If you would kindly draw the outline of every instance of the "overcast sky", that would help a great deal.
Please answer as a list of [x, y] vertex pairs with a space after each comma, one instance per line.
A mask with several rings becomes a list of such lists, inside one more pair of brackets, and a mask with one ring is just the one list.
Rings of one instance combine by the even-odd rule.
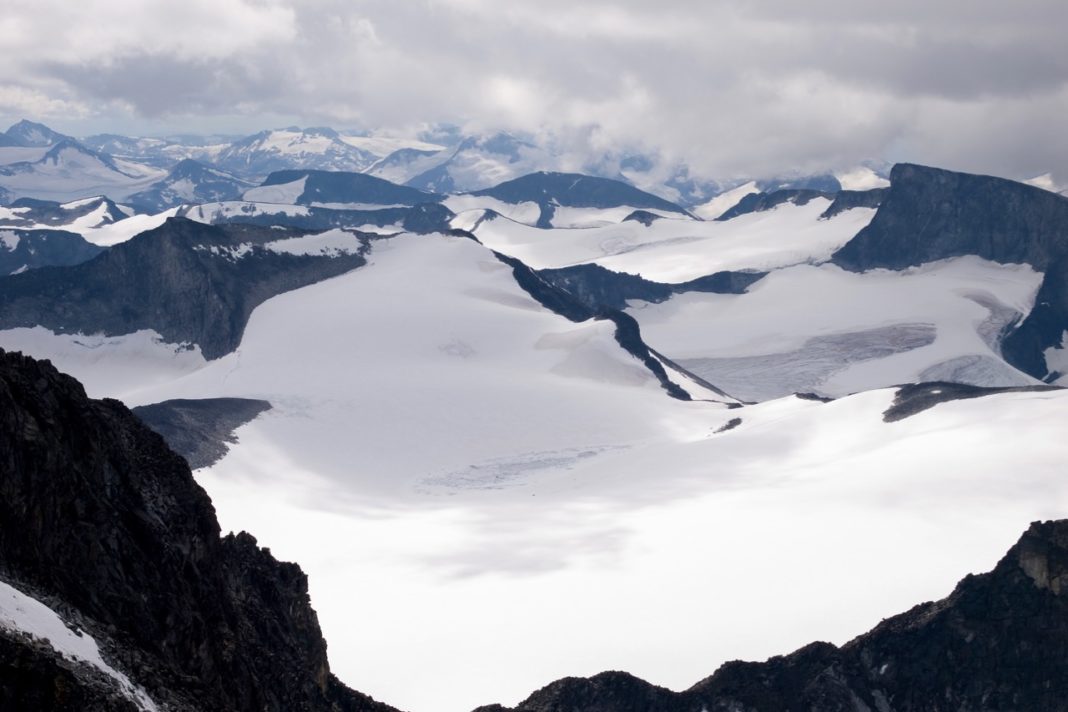
[[965, 1], [715, 0], [275, 0], [5, 0], [0, 27], [0, 117], [10, 122], [27, 116], [79, 135], [101, 131], [152, 134], [180, 131], [245, 133], [288, 124], [404, 129], [433, 122], [453, 122], [469, 128], [552, 133], [591, 146], [656, 148], [681, 157], [709, 175], [732, 176], [843, 168], [867, 158], [914, 161], [1023, 178], [1050, 171], [1068, 180], [1068, 42], [1068, 4], [1062, 0]]

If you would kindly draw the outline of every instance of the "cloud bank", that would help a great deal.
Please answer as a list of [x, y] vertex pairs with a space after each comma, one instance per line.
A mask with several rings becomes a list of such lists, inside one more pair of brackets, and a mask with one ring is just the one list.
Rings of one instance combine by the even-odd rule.
[[109, 0], [13, 0], [0, 20], [0, 118], [39, 118], [72, 132], [178, 130], [250, 132], [282, 122], [399, 129], [446, 121], [474, 129], [498, 129], [554, 135], [559, 141], [660, 151], [708, 175], [725, 177], [845, 168], [865, 159], [910, 160], [1022, 178], [1049, 172], [1068, 179], [1068, 142], [1060, 119], [1068, 113], [1068, 55], [1063, 42], [1068, 6], [1059, 0], [863, 3], [840, 0], [741, 2], [520, 0], [189, 0], [182, 2]]

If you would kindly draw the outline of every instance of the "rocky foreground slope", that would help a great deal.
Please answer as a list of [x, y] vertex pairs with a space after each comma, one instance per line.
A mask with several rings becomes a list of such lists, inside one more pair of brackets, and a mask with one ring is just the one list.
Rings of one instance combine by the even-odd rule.
[[[872, 712], [1051, 711], [1068, 709], [1068, 520], [1035, 523], [990, 573], [965, 577], [947, 599], [920, 604], [839, 648], [829, 643], [813, 643], [791, 654], [760, 663], [732, 662], [684, 692], [673, 692], [620, 672], [606, 672], [591, 678], [569, 678], [552, 683], [516, 706], [512, 712]], [[480, 708], [479, 712], [508, 712], [508, 708], [497, 705]]]
[[[0, 350], [0, 590], [7, 598], [0, 601], [0, 710], [331, 710], [387, 712], [391, 709], [345, 687], [330, 673], [324, 641], [308, 596], [306, 577], [297, 565], [278, 562], [247, 533], [222, 535], [209, 497], [195, 482], [185, 461], [117, 400], [88, 400], [81, 385], [47, 363]], [[59, 614], [71, 629], [51, 643], [26, 636], [26, 626], [41, 620], [27, 595]], [[99, 646], [105, 667], [56, 652], [64, 636], [81, 645], [90, 637]], [[133, 686], [120, 684], [123, 674]]]

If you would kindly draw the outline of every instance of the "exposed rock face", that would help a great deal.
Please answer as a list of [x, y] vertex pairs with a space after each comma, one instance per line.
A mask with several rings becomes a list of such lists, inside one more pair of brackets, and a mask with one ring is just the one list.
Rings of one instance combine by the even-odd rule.
[[[546, 308], [574, 322], [579, 322], [591, 319], [604, 319], [612, 321], [616, 327], [615, 338], [622, 348], [643, 363], [669, 395], [680, 400], [691, 400], [691, 395], [671, 379], [664, 364], [683, 370], [650, 348], [643, 340], [637, 321], [629, 315], [611, 307], [591, 305], [546, 279], [520, 261], [494, 251], [497, 259], [511, 267], [517, 284]], [[687, 374], [697, 381], [726, 397], [731, 398], [710, 384], [706, 384], [698, 377]], [[473, 235], [467, 234], [472, 239], [476, 239]]]
[[302, 205], [310, 205], [318, 203], [337, 204], [373, 204], [387, 206], [412, 206], [439, 200], [441, 196], [411, 187], [398, 185], [372, 175], [351, 172], [311, 170], [283, 170], [271, 173], [261, 185], [265, 187], [285, 184], [304, 179], [304, 190], [293, 202]]
[[1008, 363], [1041, 380], [1049, 374], [1043, 353], [1047, 348], [1060, 346], [1068, 320], [1068, 198], [1035, 187], [995, 177], [972, 175], [908, 164], [898, 164], [890, 172], [891, 185], [873, 221], [833, 256], [832, 261], [845, 269], [860, 271], [876, 268], [901, 269], [952, 257], [974, 255], [999, 263], [1025, 263], [1046, 274], [1033, 312], [1002, 340], [1002, 353]]
[[192, 470], [210, 466], [222, 458], [229, 450], [227, 444], [236, 442], [234, 431], [271, 407], [268, 401], [240, 398], [213, 398], [194, 400], [178, 399], [132, 408], [133, 412], [152, 429], [163, 436], [169, 447], [185, 458]]
[[[659, 688], [622, 673], [604, 673], [589, 679], [569, 678], [550, 684], [517, 706], [515, 712], [790, 712], [938, 712], [1023, 710], [1048, 712], [1068, 710], [1065, 693], [1068, 676], [1068, 520], [1034, 523], [991, 573], [965, 577], [947, 599], [919, 605], [839, 648], [827, 643], [814, 643], [788, 655], [760, 663], [728, 662], [713, 675], [680, 694]], [[480, 709], [484, 712], [508, 712], [497, 705]]]
[[317, 255], [286, 254], [264, 249], [265, 244], [303, 233], [243, 225], [210, 226], [175, 217], [160, 227], [114, 247], [90, 261], [70, 267], [41, 269], [0, 279], [0, 328], [43, 326], [57, 332], [119, 335], [152, 328], [169, 342], [198, 344], [207, 359], [219, 358], [237, 347], [252, 310], [270, 297], [338, 275], [365, 264], [362, 250], [349, 254]]
[[179, 217], [191, 216], [213, 224], [243, 224], [270, 227], [282, 226], [305, 230], [320, 231], [336, 228], [356, 228], [369, 225], [387, 229], [392, 228], [389, 232], [407, 231], [422, 234], [434, 232], [447, 232], [450, 228], [449, 222], [455, 215], [440, 203], [427, 203], [409, 207], [400, 207], [363, 210], [354, 210], [311, 207], [298, 214], [288, 214], [284, 212], [240, 212], [229, 215], [213, 215], [208, 206], [190, 206], [179, 210]]
[[967, 174], [909, 164], [897, 164], [891, 170], [891, 184], [879, 210], [871, 222], [833, 256], [833, 262], [846, 269], [857, 271], [879, 268], [898, 270], [956, 256], [974, 255], [999, 263], [1026, 263], [1042, 271], [1068, 251], [1068, 199], [1038, 188], [1000, 178]]
[[926, 382], [902, 386], [898, 391], [892, 404], [882, 415], [885, 422], [899, 421], [929, 409], [943, 402], [975, 398], [1006, 392], [1036, 392], [1057, 389], [1052, 386], [992, 387], [983, 387], [966, 384], [945, 382]]
[[65, 204], [53, 201], [22, 198], [14, 201], [11, 206], [14, 210], [0, 220], [0, 225], [14, 227], [36, 227], [47, 226], [60, 229], [92, 214], [96, 214], [97, 224], [110, 224], [124, 219], [129, 216], [115, 203], [106, 197], [102, 196], [94, 199], [81, 200]]
[[830, 219], [841, 213], [854, 208], [876, 208], [880, 207], [888, 192], [889, 188], [878, 188], [864, 191], [844, 190], [837, 192], [831, 205], [819, 216], [824, 219]]
[[641, 300], [654, 303], [662, 302], [677, 294], [688, 292], [704, 292], [726, 294], [742, 294], [749, 286], [763, 277], [767, 273], [755, 272], [720, 272], [683, 283], [668, 284], [651, 281], [636, 275], [611, 271], [597, 264], [586, 264], [570, 267], [538, 270], [539, 277], [567, 292], [592, 309], [626, 309], [628, 300]]
[[473, 195], [488, 196], [507, 203], [535, 202], [542, 208], [537, 227], [551, 228], [556, 206], [584, 208], [608, 208], [626, 206], [643, 209], [654, 209], [685, 215], [690, 214], [676, 204], [620, 181], [571, 173], [538, 172], [507, 181], [489, 189], [475, 191]]
[[[208, 496], [194, 481], [185, 462], [117, 400], [89, 400], [78, 382], [57, 372], [48, 362], [0, 351], [0, 578], [45, 599], [100, 642], [110, 663], [144, 688], [157, 704], [176, 710], [359, 710], [386, 712], [390, 709], [344, 687], [329, 672], [324, 641], [308, 598], [306, 578], [297, 565], [278, 562], [247, 533], [222, 537]], [[121, 699], [106, 704], [107, 691], [46, 649], [6, 633], [0, 636], [0, 697], [4, 709], [133, 709]]]
[[67, 266], [82, 263], [96, 256], [104, 249], [86, 241], [78, 234], [57, 230], [31, 230], [7, 229], [0, 227], [0, 276], [50, 266]]
[[744, 196], [739, 202], [716, 219], [718, 221], [726, 221], [745, 214], [770, 210], [779, 205], [787, 203], [798, 205], [805, 205], [817, 198], [833, 199], [834, 194], [822, 191], [807, 189], [783, 189], [768, 193], [754, 193]]

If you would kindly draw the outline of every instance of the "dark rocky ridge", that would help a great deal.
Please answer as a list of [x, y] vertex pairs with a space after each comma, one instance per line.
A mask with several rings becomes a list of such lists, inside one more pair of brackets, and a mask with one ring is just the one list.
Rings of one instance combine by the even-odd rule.
[[884, 422], [896, 422], [929, 409], [941, 403], [950, 401], [977, 398], [1007, 392], [1039, 392], [1059, 389], [1053, 386], [991, 387], [983, 387], [966, 384], [943, 382], [927, 382], [905, 385], [900, 387], [891, 406], [883, 413]]
[[1025, 263], [1046, 274], [1032, 313], [1002, 339], [1002, 355], [1011, 365], [1039, 379], [1050, 377], [1043, 352], [1048, 348], [1060, 346], [1068, 321], [1068, 198], [1031, 186], [995, 177], [966, 174], [909, 164], [897, 164], [890, 173], [891, 185], [873, 221], [833, 256], [832, 261], [845, 269], [856, 271], [883, 268], [898, 270], [947, 258], [970, 255], [1005, 264]]
[[414, 188], [395, 184], [381, 178], [361, 173], [338, 171], [300, 170], [284, 170], [271, 173], [263, 182], [262, 186], [286, 184], [305, 178], [304, 191], [294, 202], [301, 205], [310, 205], [314, 203], [360, 203], [390, 206], [395, 205], [412, 206], [440, 200], [441, 196]]
[[[846, 712], [870, 711], [917, 712], [1001, 711], [1058, 712], [1068, 709], [1068, 520], [1034, 523], [991, 573], [967, 576], [945, 600], [920, 605], [880, 623], [874, 629], [839, 648], [828, 643], [813, 643], [791, 654], [759, 663], [731, 662], [684, 692], [675, 692], [646, 683], [623, 672], [606, 672], [591, 678], [567, 678], [547, 685], [514, 708], [514, 712]], [[482, 712], [507, 712], [507, 708], [496, 705], [480, 708]]]
[[[304, 230], [319, 231], [336, 228], [355, 228], [367, 225], [382, 227], [400, 225], [404, 231], [422, 234], [434, 232], [445, 232], [450, 229], [449, 222], [454, 214], [443, 205], [436, 203], [424, 203], [410, 207], [383, 208], [370, 210], [355, 210], [309, 207], [305, 214], [267, 213], [239, 213], [217, 218], [210, 216], [213, 224], [235, 224], [258, 225], [264, 227], [281, 226]], [[185, 216], [198, 207], [193, 207], [179, 212], [179, 216]]]
[[702, 292], [724, 294], [742, 294], [752, 284], [767, 274], [760, 272], [720, 272], [683, 283], [673, 284], [661, 283], [647, 280], [637, 275], [615, 272], [594, 263], [569, 267], [537, 270], [538, 277], [567, 292], [593, 310], [608, 309], [622, 310], [627, 308], [627, 300], [641, 300], [654, 303], [662, 302], [674, 295], [689, 292]]
[[477, 196], [487, 196], [508, 203], [534, 202], [540, 206], [541, 212], [537, 225], [541, 228], [551, 228], [556, 206], [583, 208], [607, 208], [628, 206], [639, 209], [657, 209], [686, 216], [690, 215], [685, 209], [664, 199], [620, 181], [572, 173], [540, 172], [523, 176], [500, 184], [492, 188], [473, 192]]
[[716, 218], [717, 221], [726, 221], [750, 213], [770, 210], [779, 205], [787, 203], [803, 206], [817, 198], [834, 199], [834, 193], [808, 189], [784, 189], [766, 193], [752, 193], [743, 197], [738, 203]]
[[[621, 347], [644, 364], [670, 396], [682, 400], [691, 400], [692, 396], [683, 388], [673, 381], [665, 368], [665, 364], [683, 373], [694, 381], [732, 401], [733, 397], [679, 366], [649, 347], [643, 340], [638, 322], [628, 314], [618, 309], [582, 299], [546, 278], [517, 259], [495, 252], [497, 259], [511, 267], [517, 284], [544, 307], [574, 322], [580, 322], [592, 319], [612, 320], [616, 328], [614, 337]], [[471, 233], [463, 233], [468, 237], [477, 240]]]
[[835, 194], [832, 204], [819, 216], [824, 219], [830, 219], [841, 213], [854, 208], [879, 208], [888, 193], [889, 188], [878, 188], [863, 191], [843, 190]]
[[967, 174], [909, 164], [897, 164], [891, 170], [891, 183], [879, 210], [871, 222], [833, 256], [833, 262], [846, 269], [858, 271], [880, 268], [898, 270], [956, 256], [973, 255], [1000, 263], [1026, 263], [1042, 271], [1068, 251], [1068, 199], [1041, 189], [1001, 178]]
[[195, 400], [178, 399], [135, 407], [131, 409], [143, 422], [156, 432], [162, 435], [170, 448], [186, 459], [191, 469], [197, 469], [209, 466], [221, 459], [229, 450], [228, 445], [237, 442], [233, 432], [272, 407], [268, 401], [242, 398], [211, 398]]
[[12, 202], [10, 208], [19, 209], [15, 215], [0, 219], [0, 226], [23, 227], [39, 227], [43, 225], [59, 229], [69, 225], [78, 219], [97, 211], [101, 206], [105, 207], [100, 224], [117, 222], [128, 217], [127, 213], [107, 197], [100, 196], [99, 198], [62, 204], [54, 201], [21, 198]]
[[[0, 226], [0, 276], [10, 274], [22, 270], [30, 270], [48, 266], [66, 266], [78, 264], [89, 260], [101, 253], [104, 249], [86, 241], [79, 234], [58, 230], [32, 230], [6, 229]], [[14, 242], [14, 248], [9, 247]]]
[[[57, 332], [119, 335], [152, 328], [169, 343], [197, 343], [207, 359], [219, 358], [237, 347], [253, 308], [271, 297], [338, 275], [365, 264], [362, 253], [334, 256], [298, 256], [261, 249], [263, 244], [304, 233], [236, 224], [210, 226], [174, 217], [161, 226], [111, 248], [90, 261], [70, 267], [48, 267], [0, 279], [0, 328], [43, 326]], [[238, 259], [227, 251], [251, 244], [253, 248]]]
[[[222, 536], [208, 495], [195, 483], [185, 462], [117, 400], [88, 400], [80, 384], [45, 362], [0, 350], [0, 578], [46, 602], [99, 641], [107, 659], [171, 712], [199, 710], [347, 711], [389, 712], [390, 708], [345, 687], [329, 671], [324, 640], [308, 598], [306, 578], [297, 565], [278, 562], [247, 533]], [[131, 705], [109, 702], [86, 672], [18, 636], [5, 632], [0, 638], [0, 700], [4, 709], [64, 709], [129, 710]]]

